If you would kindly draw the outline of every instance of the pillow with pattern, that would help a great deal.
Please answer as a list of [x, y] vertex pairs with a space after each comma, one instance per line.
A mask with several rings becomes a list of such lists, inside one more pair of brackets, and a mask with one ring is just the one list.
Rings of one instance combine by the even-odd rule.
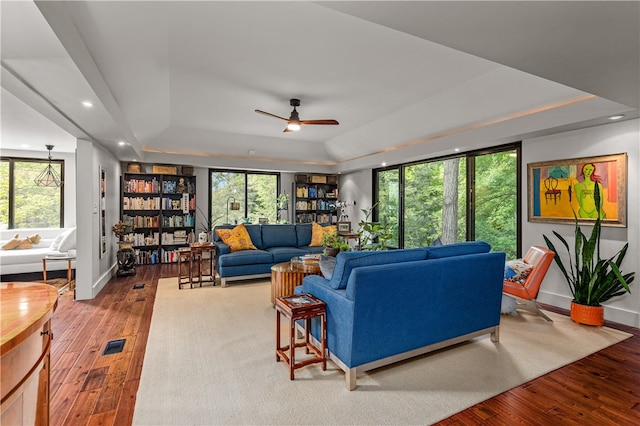
[[309, 247], [322, 247], [322, 238], [324, 234], [331, 234], [337, 232], [336, 226], [332, 225], [324, 227], [316, 222], [312, 222], [312, 234], [311, 241]]
[[223, 242], [229, 246], [231, 252], [246, 250], [255, 250], [257, 249], [253, 244], [246, 228], [244, 224], [240, 224], [232, 229], [216, 229], [216, 232]]
[[526, 281], [527, 278], [530, 274], [533, 268], [533, 265], [528, 264], [521, 259], [517, 259], [506, 262], [505, 267], [505, 272], [504, 276], [505, 280], [522, 284]]

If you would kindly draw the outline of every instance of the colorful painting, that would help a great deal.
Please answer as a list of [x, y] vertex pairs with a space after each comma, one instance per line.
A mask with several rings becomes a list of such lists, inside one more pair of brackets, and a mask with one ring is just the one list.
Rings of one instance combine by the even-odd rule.
[[[575, 216], [582, 223], [592, 223], [597, 217], [599, 209], [603, 226], [626, 226], [626, 171], [627, 157], [626, 153], [606, 156], [580, 158], [528, 164], [528, 219], [532, 222], [546, 222], [575, 223]], [[594, 192], [596, 184], [600, 193], [600, 209], [597, 208]]]

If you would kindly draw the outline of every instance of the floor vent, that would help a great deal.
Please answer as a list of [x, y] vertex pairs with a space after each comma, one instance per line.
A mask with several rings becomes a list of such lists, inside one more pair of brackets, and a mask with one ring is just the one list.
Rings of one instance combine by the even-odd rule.
[[133, 288], [134, 290], [143, 289], [145, 285], [144, 283], [138, 283], [133, 286]]
[[112, 354], [121, 353], [123, 349], [126, 339], [118, 339], [120, 340], [115, 340], [107, 342], [107, 344], [103, 353], [103, 355], [107, 355]]

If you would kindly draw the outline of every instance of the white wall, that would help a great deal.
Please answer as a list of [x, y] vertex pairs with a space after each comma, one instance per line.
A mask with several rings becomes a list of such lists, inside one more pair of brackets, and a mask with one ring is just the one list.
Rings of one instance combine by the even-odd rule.
[[[116, 262], [117, 239], [111, 231], [112, 226], [119, 220], [120, 214], [121, 168], [120, 163], [114, 156], [99, 145], [83, 140], [78, 140], [77, 144], [76, 161], [77, 172], [76, 213], [78, 230], [77, 235], [76, 300], [93, 299], [106, 284], [116, 271]], [[99, 176], [100, 166], [106, 173], [106, 215], [107, 253], [101, 260], [100, 256], [100, 183]]]
[[345, 212], [351, 222], [352, 230], [357, 230], [359, 221], [364, 219], [365, 217], [361, 210], [371, 208], [373, 191], [372, 186], [372, 171], [369, 169], [356, 172], [343, 174], [339, 175], [339, 201], [350, 202], [355, 201], [355, 205], [346, 207]]
[[[624, 153], [628, 153], [627, 176], [627, 228], [603, 227], [601, 242], [602, 257], [613, 256], [628, 241], [629, 247], [622, 269], [623, 273], [636, 271], [636, 278], [631, 287], [632, 293], [611, 300], [605, 304], [605, 319], [640, 327], [640, 277], [637, 276], [640, 271], [640, 203], [639, 199], [640, 187], [640, 119], [628, 121], [552, 135], [523, 141], [523, 170], [522, 193], [525, 198], [527, 193], [526, 164], [533, 162]], [[527, 222], [527, 204], [525, 199], [523, 205], [523, 233], [522, 238], [523, 252], [531, 245], [546, 246], [543, 237], [543, 233], [555, 241], [551, 231], [556, 231], [564, 237], [572, 248], [573, 242], [574, 225], [538, 223]], [[570, 305], [571, 295], [563, 275], [554, 263], [550, 269], [542, 285], [538, 298], [541, 302], [568, 309]], [[582, 232], [586, 232], [591, 228], [584, 226]]]

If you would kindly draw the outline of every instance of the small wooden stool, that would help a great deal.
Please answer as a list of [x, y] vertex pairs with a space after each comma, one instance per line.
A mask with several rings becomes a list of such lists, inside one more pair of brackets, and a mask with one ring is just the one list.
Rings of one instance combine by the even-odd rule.
[[[326, 372], [326, 305], [324, 302], [310, 294], [296, 295], [276, 298], [276, 363], [282, 359], [289, 365], [290, 375], [290, 380], [294, 380], [294, 370], [315, 363], [322, 363], [322, 370]], [[321, 316], [321, 349], [315, 346], [310, 342], [309, 334], [311, 318]], [[280, 330], [281, 314], [288, 318], [290, 323], [289, 340], [289, 345], [282, 347], [280, 345]], [[295, 348], [304, 347], [308, 355], [310, 349], [316, 356], [297, 363], [295, 361]], [[296, 334], [295, 325], [297, 320], [305, 320], [305, 331], [304, 341], [300, 342], [296, 342]]]

